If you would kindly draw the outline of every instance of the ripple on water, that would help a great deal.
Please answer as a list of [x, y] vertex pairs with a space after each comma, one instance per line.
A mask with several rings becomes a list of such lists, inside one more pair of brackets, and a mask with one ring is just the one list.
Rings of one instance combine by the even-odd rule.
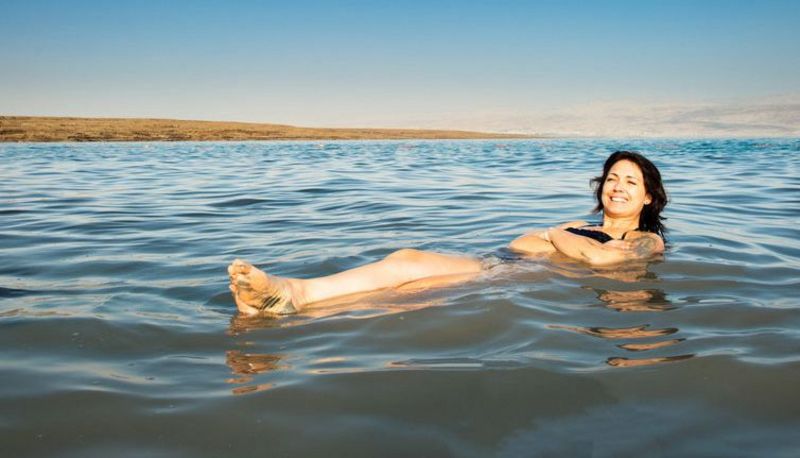
[[[608, 140], [478, 141], [26, 144], [0, 146], [0, 254], [0, 344], [3, 360], [0, 405], [3, 447], [15, 456], [141, 454], [204, 456], [237, 455], [414, 455], [473, 456], [530, 454], [624, 456], [658, 449], [669, 455], [789, 455], [800, 446], [796, 436], [800, 398], [796, 392], [800, 342], [800, 233], [795, 227], [800, 187], [797, 139], [612, 141]], [[666, 211], [669, 243], [664, 259], [623, 268], [595, 269], [563, 260], [504, 261], [476, 281], [430, 291], [388, 291], [342, 300], [293, 317], [248, 319], [234, 315], [224, 266], [235, 257], [247, 258], [279, 275], [320, 276], [373, 261], [402, 246], [482, 256], [495, 253], [520, 233], [572, 219], [597, 220], [590, 183], [610, 150], [640, 148], [660, 167], [672, 200]], [[662, 440], [679, 433], [681, 441]]]

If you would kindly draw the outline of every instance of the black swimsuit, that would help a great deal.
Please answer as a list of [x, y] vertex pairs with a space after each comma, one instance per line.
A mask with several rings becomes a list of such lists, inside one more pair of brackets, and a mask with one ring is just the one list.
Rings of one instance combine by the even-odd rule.
[[[593, 230], [581, 228], [566, 228], [565, 230], [571, 233], [593, 239], [603, 244], [615, 239], [608, 234], [599, 230]], [[620, 240], [624, 240], [627, 232], [622, 235]]]

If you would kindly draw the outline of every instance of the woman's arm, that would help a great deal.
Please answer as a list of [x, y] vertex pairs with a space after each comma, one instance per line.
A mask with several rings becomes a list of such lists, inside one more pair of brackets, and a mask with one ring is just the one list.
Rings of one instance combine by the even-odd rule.
[[[549, 254], [557, 251], [550, 240], [548, 234], [549, 229], [532, 232], [519, 237], [509, 244], [509, 249], [526, 254]], [[558, 226], [553, 229], [565, 229], [569, 227], [579, 227], [587, 224], [583, 221], [572, 221]]]
[[639, 233], [634, 237], [627, 240], [616, 240], [603, 244], [595, 240], [568, 232], [562, 229], [552, 229], [548, 231], [549, 238], [556, 250], [568, 256], [597, 266], [615, 264], [630, 260], [647, 259], [657, 253], [663, 252], [664, 248], [663, 240], [657, 234], [647, 233]]

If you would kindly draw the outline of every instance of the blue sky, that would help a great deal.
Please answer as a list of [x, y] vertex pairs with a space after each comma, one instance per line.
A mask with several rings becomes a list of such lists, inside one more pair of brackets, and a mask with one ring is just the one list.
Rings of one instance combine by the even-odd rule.
[[214, 1], [130, 2], [5, 0], [0, 10], [0, 114], [86, 116], [120, 116], [255, 121], [318, 126], [376, 125], [422, 127], [490, 128], [494, 130], [531, 130], [524, 123], [556, 123], [550, 115], [557, 113], [568, 122], [578, 116], [604, 118], [603, 110], [641, 112], [655, 106], [673, 110], [726, 109], [796, 102], [800, 85], [800, 1], [445, 1]]

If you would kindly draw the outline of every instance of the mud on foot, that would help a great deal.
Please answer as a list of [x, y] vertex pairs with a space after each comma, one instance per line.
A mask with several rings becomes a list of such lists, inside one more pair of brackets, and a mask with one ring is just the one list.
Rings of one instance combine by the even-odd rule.
[[227, 267], [230, 278], [230, 288], [239, 311], [247, 315], [255, 315], [260, 313], [289, 314], [297, 311], [292, 302], [292, 290], [286, 279], [269, 275], [243, 260], [237, 259]]

